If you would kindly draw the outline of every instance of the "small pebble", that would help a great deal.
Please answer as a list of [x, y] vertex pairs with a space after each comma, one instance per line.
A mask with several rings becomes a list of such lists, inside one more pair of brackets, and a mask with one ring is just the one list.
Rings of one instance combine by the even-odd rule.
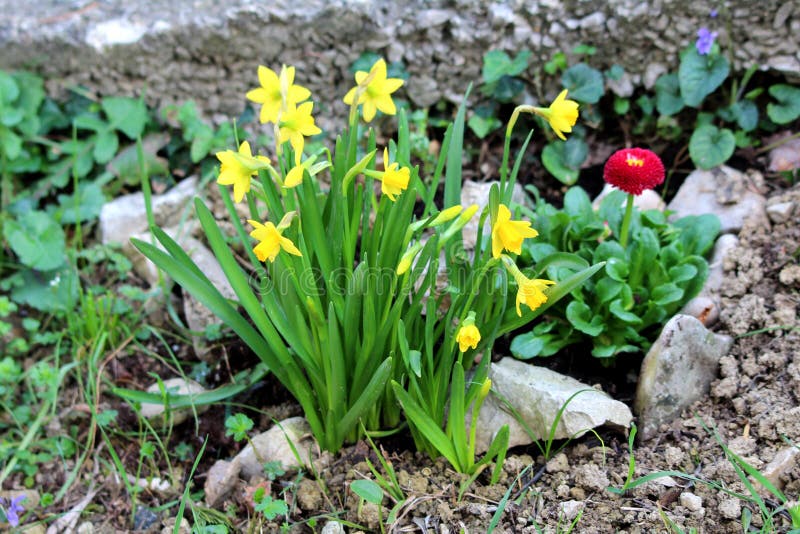
[[690, 492], [683, 492], [680, 496], [680, 504], [692, 512], [696, 512], [702, 509], [702, 498]]
[[735, 498], [728, 498], [721, 501], [719, 505], [719, 512], [724, 518], [732, 520], [736, 520], [740, 518], [741, 514], [741, 504], [739, 500]]

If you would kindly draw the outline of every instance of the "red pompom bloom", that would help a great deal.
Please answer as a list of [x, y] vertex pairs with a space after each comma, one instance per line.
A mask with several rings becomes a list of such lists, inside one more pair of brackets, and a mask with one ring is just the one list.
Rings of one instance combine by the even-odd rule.
[[665, 177], [665, 168], [659, 157], [652, 151], [640, 148], [621, 149], [614, 153], [607, 161], [604, 168], [604, 180], [621, 190], [637, 196], [647, 189], [651, 189], [663, 182]]

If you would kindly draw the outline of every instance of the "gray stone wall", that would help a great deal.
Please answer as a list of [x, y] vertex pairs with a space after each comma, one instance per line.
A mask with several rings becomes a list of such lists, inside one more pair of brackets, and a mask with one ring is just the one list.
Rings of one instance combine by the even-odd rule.
[[[341, 98], [353, 83], [347, 67], [364, 51], [375, 51], [392, 61], [402, 61], [411, 75], [404, 94], [417, 106], [428, 106], [443, 98], [457, 102], [470, 82], [479, 83], [483, 53], [497, 47], [512, 53], [527, 48], [533, 52], [534, 64], [526, 75], [532, 81], [531, 94], [551, 93], [556, 89], [552, 80], [537, 88], [537, 68], [559, 50], [569, 53], [577, 43], [593, 44], [599, 49], [592, 66], [605, 68], [616, 62], [624, 67], [629, 78], [622, 86], [651, 85], [660, 73], [677, 67], [679, 50], [694, 42], [700, 25], [718, 30], [723, 48], [732, 51], [736, 70], [743, 70], [753, 63], [796, 76], [800, 75], [800, 0], [730, 0], [724, 3], [705, 0], [609, 0], [605, 2], [585, 0], [496, 1], [460, 0], [412, 0], [401, 2], [382, 0], [229, 0], [224, 2], [215, 0], [0, 0], [0, 68], [24, 68], [46, 75], [51, 92], [78, 83], [99, 94], [138, 94], [144, 90], [150, 102], [158, 105], [194, 99], [206, 113], [219, 119], [242, 111], [245, 91], [257, 85], [256, 66], [261, 63], [275, 69], [282, 63], [297, 65], [297, 82], [308, 86], [327, 115], [345, 114]], [[716, 19], [708, 16], [712, 9], [719, 10]]]

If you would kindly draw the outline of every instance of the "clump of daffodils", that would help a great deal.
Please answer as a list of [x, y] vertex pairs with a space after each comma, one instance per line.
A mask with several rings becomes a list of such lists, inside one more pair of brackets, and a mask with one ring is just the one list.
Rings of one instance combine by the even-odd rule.
[[[156, 232], [164, 250], [139, 241], [135, 245], [230, 326], [298, 400], [316, 439], [324, 449], [336, 452], [344, 443], [358, 440], [362, 428], [373, 431], [397, 428], [405, 416], [419, 449], [446, 456], [458, 472], [475, 473], [494, 457], [501, 465], [509, 430], [497, 434], [490, 454], [474, 462], [475, 429], [455, 428], [464, 420], [445, 416], [473, 410], [473, 422], [492, 385], [487, 376], [490, 358], [480, 358], [470, 383], [465, 385], [465, 371], [475, 363], [469, 351], [489, 353], [496, 337], [524, 324], [594, 273], [590, 268], [564, 283], [526, 276], [515, 263], [526, 241], [539, 235], [509, 201], [514, 178], [503, 165], [501, 187], [493, 187], [488, 207], [450, 205], [437, 208], [429, 184], [411, 162], [407, 119], [393, 100], [404, 81], [388, 76], [386, 62], [381, 58], [368, 70], [355, 73], [355, 85], [342, 99], [350, 108], [349, 125], [338, 138], [335, 151], [307, 152], [308, 138], [318, 134], [311, 91], [296, 82], [295, 67], [283, 65], [278, 71], [258, 66], [258, 87], [247, 92], [246, 98], [260, 106], [259, 121], [271, 127], [275, 145], [272, 158], [260, 154], [248, 141], [219, 153], [219, 186], [232, 186], [232, 201], [247, 204], [249, 233], [226, 197], [239, 239], [250, 242], [246, 258], [263, 273], [258, 285], [241, 268], [242, 258], [234, 256], [212, 213], [199, 200], [195, 203], [201, 225], [238, 299], [236, 307], [223, 297], [166, 233]], [[509, 126], [525, 110], [545, 118], [560, 139], [572, 130], [579, 109], [564, 90], [548, 108], [517, 108]], [[398, 138], [378, 147], [373, 133], [360, 138], [360, 121], [370, 122], [380, 113], [399, 116]], [[463, 261], [461, 231], [475, 216], [490, 226], [490, 241], [477, 245], [473, 260]], [[440, 263], [447, 267], [447, 290], [437, 291]], [[461, 179], [448, 169], [448, 188], [460, 187]], [[514, 301], [506, 293], [508, 279], [518, 287]], [[452, 145], [440, 153], [440, 170], [450, 150], [463, 150]]]

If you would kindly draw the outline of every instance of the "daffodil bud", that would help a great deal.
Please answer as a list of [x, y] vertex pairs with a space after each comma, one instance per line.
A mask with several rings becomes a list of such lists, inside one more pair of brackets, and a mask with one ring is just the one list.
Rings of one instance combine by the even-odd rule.
[[449, 208], [445, 209], [438, 213], [434, 219], [427, 226], [434, 227], [440, 225], [451, 220], [460, 214], [463, 209], [462, 205], [456, 205]]
[[396, 270], [398, 276], [405, 274], [410, 268], [414, 259], [419, 252], [422, 248], [423, 244], [419, 242], [410, 247], [407, 251], [401, 258]]
[[486, 398], [489, 393], [491, 389], [492, 383], [491, 379], [486, 378], [483, 383], [480, 390], [478, 395], [478, 399], [482, 400]]

